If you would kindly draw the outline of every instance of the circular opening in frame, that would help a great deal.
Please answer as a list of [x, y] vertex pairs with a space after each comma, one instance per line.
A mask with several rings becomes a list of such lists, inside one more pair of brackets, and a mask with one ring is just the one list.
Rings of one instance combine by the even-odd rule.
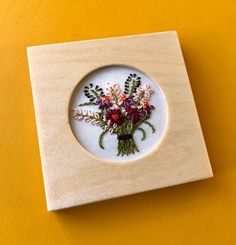
[[89, 152], [102, 159], [118, 162], [124, 162], [137, 159], [147, 154], [154, 148], [159, 145], [165, 133], [168, 122], [168, 108], [165, 96], [158, 84], [144, 73], [135, 68], [123, 65], [111, 65], [96, 69], [85, 76], [74, 89], [70, 102], [69, 109], [69, 122], [74, 135], [79, 143]]

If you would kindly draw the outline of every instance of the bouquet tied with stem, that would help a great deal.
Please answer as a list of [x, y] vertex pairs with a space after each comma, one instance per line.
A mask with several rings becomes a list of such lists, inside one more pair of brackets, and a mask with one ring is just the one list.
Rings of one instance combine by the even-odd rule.
[[[149, 103], [153, 89], [147, 84], [141, 85], [141, 78], [135, 74], [130, 74], [125, 83], [124, 90], [123, 93], [117, 83], [112, 84], [108, 84], [105, 94], [101, 86], [90, 84], [84, 87], [84, 91], [85, 95], [88, 99], [88, 101], [79, 105], [73, 109], [73, 120], [83, 121], [101, 127], [102, 131], [98, 139], [98, 143], [101, 148], [104, 149], [103, 142], [103, 138], [106, 133], [116, 134], [118, 139], [117, 154], [122, 156], [132, 154], [139, 151], [133, 137], [135, 131], [139, 130], [142, 134], [142, 140], [146, 139], [146, 133], [141, 124], [147, 124], [152, 129], [152, 133], [155, 133], [155, 128], [148, 120], [150, 119], [154, 106]], [[98, 106], [98, 112], [80, 108], [82, 107], [92, 105]]]

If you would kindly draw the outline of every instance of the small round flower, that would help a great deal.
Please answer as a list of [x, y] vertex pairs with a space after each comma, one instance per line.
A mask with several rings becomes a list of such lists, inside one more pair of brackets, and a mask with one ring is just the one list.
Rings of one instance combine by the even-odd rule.
[[152, 92], [153, 94], [153, 89], [149, 86], [151, 85], [146, 84], [144, 85], [142, 85], [138, 87], [135, 94], [134, 95], [134, 99], [135, 101], [139, 101], [140, 97], [142, 98], [146, 98], [144, 99], [149, 100], [151, 96]]
[[140, 101], [140, 106], [145, 109], [148, 108], [149, 104], [147, 100], [144, 98]]
[[123, 123], [125, 118], [124, 117], [119, 109], [107, 109], [105, 115], [105, 117], [108, 123], [109, 120], [109, 124], [112, 125], [117, 124], [115, 125], [119, 126]]

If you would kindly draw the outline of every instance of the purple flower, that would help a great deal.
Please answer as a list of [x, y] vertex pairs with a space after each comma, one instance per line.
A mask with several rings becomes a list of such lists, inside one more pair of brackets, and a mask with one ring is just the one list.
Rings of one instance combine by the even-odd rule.
[[112, 105], [108, 96], [103, 96], [103, 97], [96, 100], [96, 103], [99, 107], [99, 109], [107, 109], [112, 106]]
[[130, 108], [134, 106], [135, 105], [135, 101], [133, 100], [133, 96], [129, 96], [124, 102], [124, 105], [125, 109], [128, 108]]
[[149, 105], [144, 108], [139, 109], [140, 115], [143, 119], [145, 117], [149, 114], [150, 115], [153, 109], [154, 111], [155, 107], [153, 105]]
[[135, 108], [135, 101], [133, 100], [133, 96], [129, 96], [124, 102], [124, 106], [125, 110], [128, 115], [132, 115], [132, 114], [136, 113], [137, 110]]
[[148, 113], [146, 109], [142, 108], [140, 109], [139, 110], [140, 116], [143, 118], [147, 116]]

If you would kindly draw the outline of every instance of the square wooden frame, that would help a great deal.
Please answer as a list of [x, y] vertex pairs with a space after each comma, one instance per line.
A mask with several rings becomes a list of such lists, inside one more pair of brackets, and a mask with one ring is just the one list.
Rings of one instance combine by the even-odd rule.
[[[176, 31], [167, 32], [85, 41], [31, 47], [27, 49], [38, 133], [46, 195], [48, 211], [55, 210], [106, 199], [174, 185], [211, 177], [212, 173], [198, 117]], [[168, 129], [162, 142], [152, 152], [137, 160], [126, 163], [117, 164], [99, 159], [86, 151], [75, 138], [70, 128], [68, 116], [69, 104], [72, 93], [77, 84], [86, 74], [100, 67], [113, 64], [119, 64], [133, 66], [143, 71], [152, 77], [162, 89], [167, 99], [169, 110], [169, 116]]]

